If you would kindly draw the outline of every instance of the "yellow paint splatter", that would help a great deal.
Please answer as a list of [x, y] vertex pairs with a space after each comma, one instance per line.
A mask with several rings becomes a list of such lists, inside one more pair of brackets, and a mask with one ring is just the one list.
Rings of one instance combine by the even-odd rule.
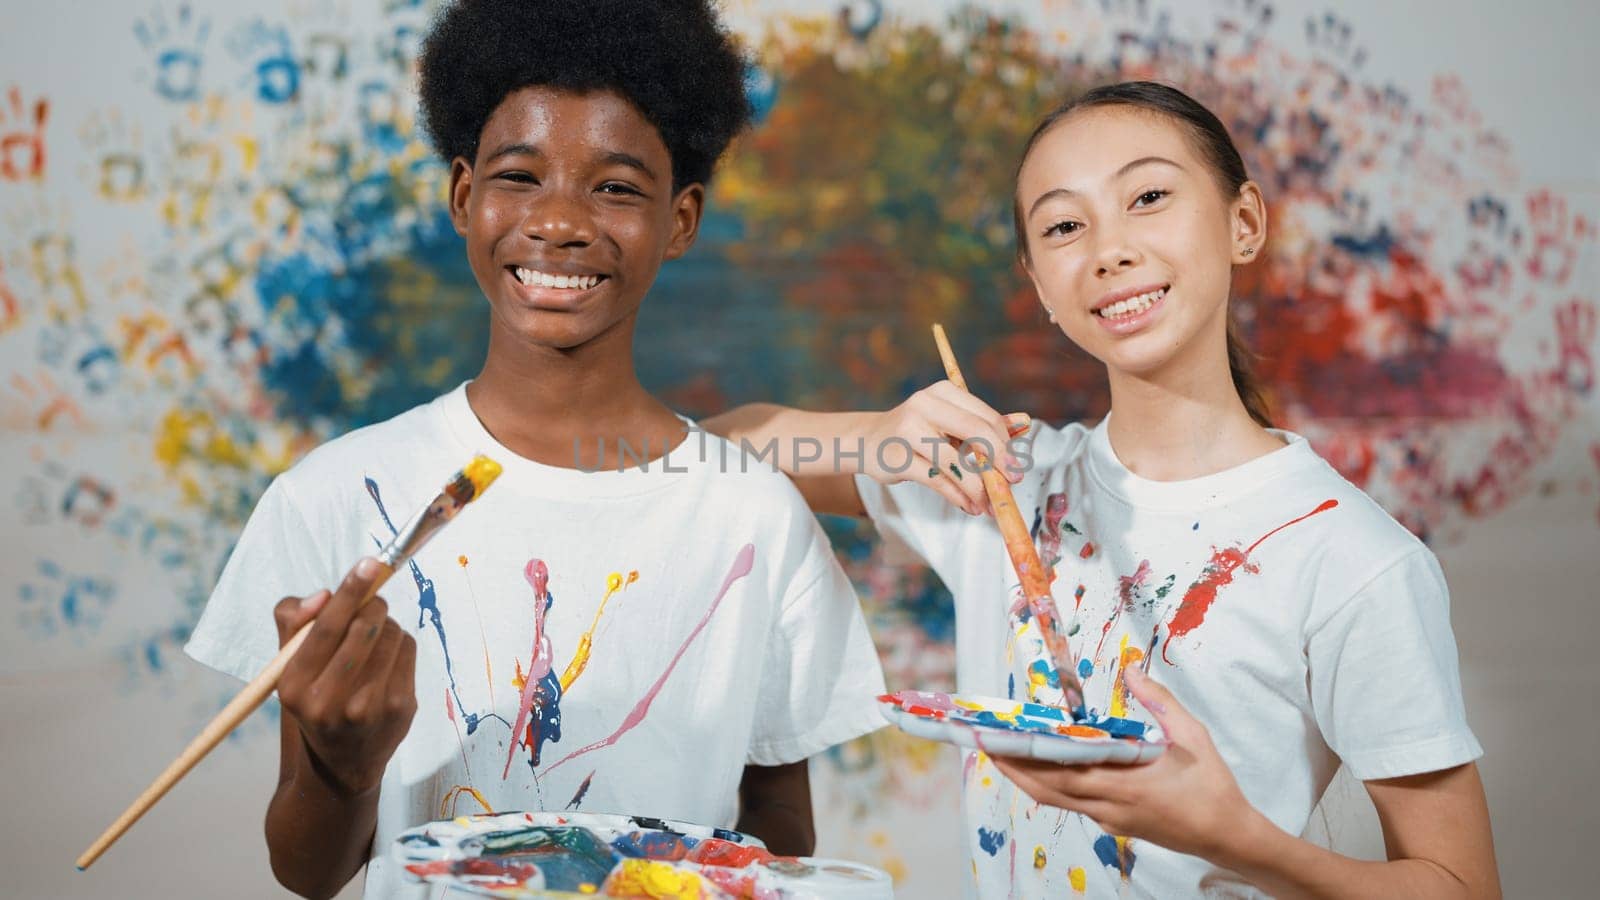
[[1126, 686], [1124, 675], [1129, 666], [1139, 664], [1144, 658], [1144, 652], [1137, 647], [1129, 647], [1129, 636], [1124, 633], [1120, 645], [1120, 666], [1114, 681], [1109, 713], [1113, 717], [1126, 717], [1128, 713], [1128, 690]]
[[457, 560], [459, 565], [463, 568], [467, 568], [469, 561], [467, 555], [460, 555]]
[[1075, 893], [1082, 894], [1086, 892], [1087, 881], [1086, 872], [1084, 867], [1074, 866], [1069, 868], [1068, 872], [1069, 882]]
[[464, 794], [469, 794], [479, 805], [485, 814], [491, 814], [495, 812], [480, 792], [469, 786], [458, 785], [445, 794], [440, 803], [439, 812], [439, 818], [455, 817], [460, 797]]
[[[614, 594], [626, 586], [620, 573], [613, 572], [607, 576], [607, 590], [600, 603], [591, 626], [580, 638], [573, 657], [559, 680], [563, 694], [583, 672], [589, 660], [594, 635], [608, 602]], [[638, 573], [634, 571], [629, 574], [626, 584], [630, 585], [637, 580]]]
[[1047, 864], [1047, 855], [1043, 845], [1037, 845], [1034, 849], [1034, 867], [1041, 870], [1045, 868]]

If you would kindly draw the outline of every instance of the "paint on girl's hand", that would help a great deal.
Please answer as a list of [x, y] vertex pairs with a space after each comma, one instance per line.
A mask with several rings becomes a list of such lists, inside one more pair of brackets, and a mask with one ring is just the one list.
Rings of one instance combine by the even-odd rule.
[[980, 825], [977, 832], [978, 840], [980, 848], [991, 857], [996, 856], [999, 851], [1005, 844], [1007, 840], [1007, 834], [1003, 831], [992, 831]]
[[1202, 624], [1220, 589], [1233, 581], [1235, 571], [1241, 568], [1248, 573], [1258, 572], [1257, 566], [1249, 561], [1250, 554], [1266, 540], [1284, 529], [1338, 506], [1338, 500], [1328, 499], [1311, 511], [1271, 530], [1242, 551], [1235, 547], [1218, 550], [1214, 548], [1212, 557], [1196, 580], [1185, 593], [1168, 625], [1168, 634], [1161, 651], [1162, 659], [1171, 665], [1168, 651], [1173, 640], [1186, 635]]
[[950, 463], [949, 468], [952, 474], [958, 481], [963, 479], [963, 475], [958, 465], [954, 463]]

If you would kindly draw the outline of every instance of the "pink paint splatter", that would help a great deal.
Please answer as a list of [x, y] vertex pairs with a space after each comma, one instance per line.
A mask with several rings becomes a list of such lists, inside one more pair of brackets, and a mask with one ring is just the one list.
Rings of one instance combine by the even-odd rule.
[[704, 615], [674, 655], [663, 672], [614, 732], [608, 737], [579, 749], [551, 765], [545, 772], [552, 772], [570, 760], [592, 751], [613, 745], [627, 732], [642, 722], [654, 700], [689, 647], [704, 629], [735, 581], [748, 575], [753, 570], [754, 546], [747, 543], [739, 552], [719, 591]]
[[[532, 657], [529, 670], [522, 685], [518, 716], [511, 732], [512, 738], [502, 779], [508, 777], [510, 765], [516, 754], [521, 736], [536, 700], [544, 701], [540, 697], [541, 682], [551, 673], [553, 652], [550, 640], [544, 629], [545, 614], [547, 606], [548, 568], [542, 560], [532, 559], [525, 565], [525, 577], [534, 590], [534, 635]], [[538, 744], [535, 738], [531, 743], [536, 749]]]
[[1185, 593], [1168, 626], [1168, 635], [1162, 646], [1162, 657], [1169, 665], [1168, 649], [1173, 639], [1186, 635], [1202, 624], [1209, 609], [1216, 599], [1219, 589], [1231, 583], [1235, 572], [1242, 567], [1247, 572], [1254, 573], [1258, 571], [1257, 567], [1249, 562], [1249, 555], [1262, 543], [1275, 534], [1293, 525], [1338, 506], [1338, 500], [1329, 499], [1310, 512], [1273, 529], [1242, 551], [1235, 547], [1215, 551], [1199, 577]]

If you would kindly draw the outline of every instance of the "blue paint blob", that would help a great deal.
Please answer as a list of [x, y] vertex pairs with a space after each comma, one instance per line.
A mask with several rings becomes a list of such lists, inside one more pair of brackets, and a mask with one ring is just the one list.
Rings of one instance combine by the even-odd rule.
[[1080, 679], [1086, 679], [1093, 673], [1093, 664], [1090, 659], [1085, 658], [1080, 660], [1078, 667], [1078, 674]]
[[1003, 831], [993, 831], [980, 826], [978, 830], [979, 845], [982, 850], [992, 857], [996, 855], [1006, 842], [1007, 834]]
[[1095, 840], [1093, 847], [1095, 853], [1100, 862], [1105, 866], [1116, 869], [1125, 878], [1131, 875], [1136, 859], [1131, 843], [1124, 846], [1123, 859], [1119, 859], [1118, 848], [1114, 837], [1108, 834], [1104, 834]]

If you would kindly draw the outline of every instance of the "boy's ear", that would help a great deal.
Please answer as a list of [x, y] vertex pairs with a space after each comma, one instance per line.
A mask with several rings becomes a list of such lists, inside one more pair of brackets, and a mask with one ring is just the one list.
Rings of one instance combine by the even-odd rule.
[[665, 259], [669, 260], [678, 258], [688, 251], [696, 239], [704, 204], [705, 187], [698, 182], [684, 187], [673, 199], [673, 230], [666, 250]]
[[449, 182], [449, 210], [453, 226], [458, 235], [466, 236], [468, 223], [467, 210], [472, 188], [472, 167], [464, 157], [457, 157], [452, 161]]

